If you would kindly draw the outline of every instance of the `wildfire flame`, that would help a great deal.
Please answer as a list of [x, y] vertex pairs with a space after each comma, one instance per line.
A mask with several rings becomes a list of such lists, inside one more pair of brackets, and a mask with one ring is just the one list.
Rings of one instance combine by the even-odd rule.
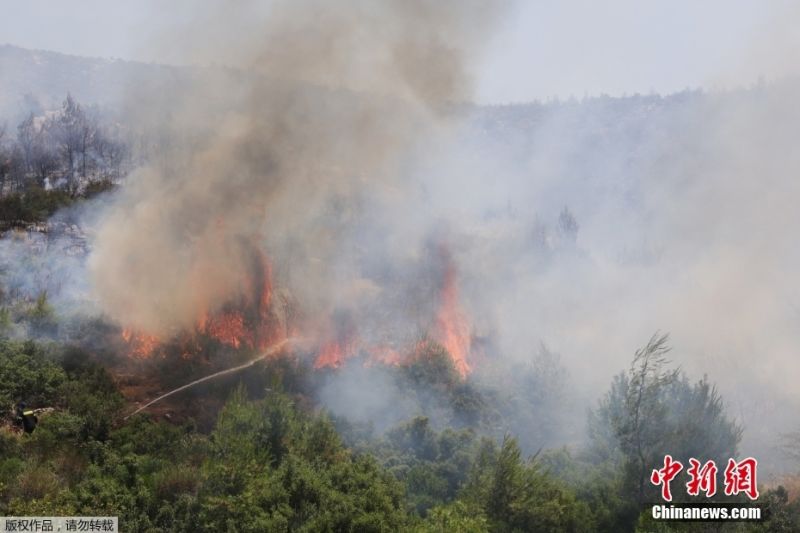
[[359, 338], [356, 325], [351, 316], [346, 313], [338, 312], [333, 314], [330, 319], [320, 345], [314, 364], [315, 369], [326, 367], [337, 368], [343, 365], [345, 361], [358, 353], [362, 343]]
[[471, 369], [467, 361], [471, 346], [471, 335], [469, 323], [459, 304], [456, 270], [451, 261], [447, 261], [440, 298], [440, 305], [436, 318], [433, 338], [443, 346], [451, 356], [455, 368], [464, 379]]
[[[439, 254], [445, 264], [439, 290], [438, 307], [434, 316], [430, 339], [441, 345], [447, 352], [451, 358], [454, 367], [463, 380], [471, 371], [471, 367], [467, 360], [470, 353], [472, 340], [470, 324], [459, 303], [458, 280], [456, 268], [446, 248], [440, 247]], [[378, 363], [389, 365], [399, 365], [418, 358], [428, 346], [427, 342], [419, 342], [402, 353], [386, 345], [375, 345], [363, 344], [355, 333], [355, 326], [346, 321], [344, 325], [340, 324], [332, 340], [321, 343], [314, 364], [314, 368], [339, 368], [349, 359], [360, 353], [366, 356], [365, 364], [370, 365]]]
[[213, 338], [223, 343], [238, 349], [244, 340], [247, 344], [252, 345], [250, 332], [246, 328], [242, 314], [237, 312], [232, 312], [228, 313], [222, 313], [214, 317], [205, 317], [201, 319], [196, 328], [199, 332], [204, 333]]
[[[181, 334], [181, 343], [184, 347], [182, 357], [186, 359], [191, 358], [193, 350], [198, 350], [200, 345], [195, 338], [199, 336], [204, 336], [236, 349], [245, 348], [261, 351], [285, 337], [285, 333], [281, 333], [281, 326], [271, 310], [272, 298], [272, 273], [271, 266], [263, 254], [257, 253], [255, 263], [254, 273], [249, 282], [249, 293], [255, 297], [240, 297], [236, 304], [231, 304], [221, 311], [212, 314], [204, 310], [197, 321], [193, 332]], [[149, 359], [166, 340], [156, 336], [127, 328], [122, 330], [122, 339], [127, 344], [129, 356], [139, 359]]]
[[139, 332], [127, 328], [122, 330], [122, 337], [129, 347], [129, 355], [134, 358], [139, 359], [146, 359], [151, 357], [154, 351], [161, 342], [158, 337]]
[[[237, 350], [242, 349], [262, 351], [285, 338], [297, 325], [280, 323], [273, 309], [273, 285], [271, 265], [262, 254], [257, 253], [252, 277], [247, 280], [247, 294], [214, 313], [205, 311], [200, 314], [193, 331], [182, 332], [175, 339], [180, 347], [182, 359], [190, 359], [202, 350], [203, 339], [211, 339]], [[425, 345], [419, 343], [404, 350], [397, 350], [388, 343], [375, 343], [361, 342], [357, 325], [349, 314], [334, 313], [320, 338], [313, 366], [317, 368], [338, 368], [357, 355], [362, 356], [365, 364], [400, 365], [419, 357]], [[440, 251], [444, 266], [439, 284], [438, 306], [433, 314], [429, 339], [441, 345], [451, 357], [454, 368], [463, 379], [472, 371], [468, 359], [471, 348], [471, 327], [460, 305], [457, 272], [449, 253], [442, 247]], [[149, 359], [164, 344], [165, 339], [139, 331], [124, 328], [121, 339], [127, 344], [129, 356], [138, 359]]]
[[314, 368], [321, 368], [326, 367], [337, 368], [341, 366], [348, 358], [353, 356], [356, 352], [356, 346], [350, 343], [344, 344], [334, 341], [323, 343], [320, 349], [317, 357], [314, 363]]
[[375, 346], [368, 348], [369, 358], [368, 364], [373, 364], [378, 363], [386, 365], [397, 366], [403, 363], [404, 357], [396, 350], [387, 346]]

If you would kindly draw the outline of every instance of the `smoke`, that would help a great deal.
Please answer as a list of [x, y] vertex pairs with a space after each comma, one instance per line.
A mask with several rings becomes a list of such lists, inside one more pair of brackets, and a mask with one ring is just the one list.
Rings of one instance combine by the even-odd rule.
[[[354, 0], [334, 5], [320, 1], [271, 3], [266, 11], [244, 1], [233, 11], [228, 4], [212, 3], [194, 19], [190, 30], [169, 38], [186, 44], [196, 60], [222, 60], [240, 69], [204, 71], [174, 94], [144, 94], [129, 99], [129, 110], [139, 127], [169, 141], [157, 148], [153, 162], [133, 174], [98, 228], [89, 264], [93, 286], [103, 311], [118, 322], [156, 335], [191, 327], [204, 313], [218, 311], [225, 303], [247, 291], [249, 249], [263, 246], [307, 310], [323, 310], [346, 298], [358, 300], [362, 291], [349, 260], [354, 229], [365, 221], [364, 206], [400, 205], [413, 186], [402, 171], [405, 161], [422, 141], [436, 136], [447, 124], [447, 107], [469, 96], [470, 75], [467, 63], [499, 7], [493, 2], [390, 1], [378, 3]], [[218, 46], [204, 58], [196, 55], [208, 48], [210, 35]]]
[[[723, 93], [686, 93], [668, 97], [601, 98], [588, 101], [512, 108], [518, 122], [531, 124], [508, 135], [501, 112], [493, 111], [487, 124], [478, 117], [472, 121], [487, 130], [472, 132], [483, 144], [480, 152], [498, 176], [508, 176], [506, 202], [495, 202], [493, 214], [470, 231], [471, 242], [459, 259], [468, 286], [472, 279], [471, 311], [487, 321], [502, 359], [528, 361], [540, 339], [562, 355], [575, 395], [590, 404], [607, 387], [612, 375], [625, 368], [635, 350], [656, 330], [671, 332], [673, 362], [695, 380], [706, 374], [719, 385], [731, 412], [745, 427], [743, 451], [764, 458], [766, 465], [777, 458], [774, 435], [800, 424], [796, 412], [800, 403], [793, 377], [798, 373], [797, 255], [792, 228], [799, 224], [796, 207], [798, 158], [793, 133], [800, 121], [793, 102], [797, 81], [787, 80], [766, 86]], [[580, 224], [574, 241], [559, 225], [559, 214], [566, 204]]]
[[[435, 251], [444, 243], [457, 272], [460, 301], [488, 366], [514, 368], [531, 362], [543, 342], [561, 356], [577, 411], [596, 399], [655, 330], [671, 332], [674, 362], [694, 378], [709, 374], [745, 426], [744, 451], [763, 458], [771, 451], [770, 436], [799, 424], [797, 387], [798, 256], [791, 228], [798, 227], [795, 135], [800, 118], [793, 103], [798, 83], [788, 80], [749, 90], [565, 102], [489, 109], [454, 105], [470, 97], [470, 66], [499, 10], [493, 2], [389, 2], [278, 2], [260, 10], [245, 1], [233, 9], [212, 3], [168, 43], [194, 62], [233, 65], [232, 69], [199, 69], [173, 91], [140, 89], [128, 99], [129, 118], [158, 140], [147, 165], [133, 174], [100, 220], [89, 261], [92, 285], [102, 310], [121, 324], [159, 335], [193, 327], [202, 316], [247, 293], [253, 249], [264, 249], [274, 265], [278, 283], [288, 288], [321, 332], [328, 316], [357, 326], [359, 335], [380, 343], [388, 336], [411, 338], [434, 324], [443, 267]], [[350, 369], [324, 385], [319, 396], [339, 413], [361, 420], [395, 420], [414, 411], [379, 370]], [[580, 414], [558, 421], [563, 433], [573, 435], [586, 419]], [[565, 206], [578, 225], [559, 221]]]
[[[4, 304], [0, 308], [0, 329], [3, 335], [16, 338], [73, 338], [80, 323], [96, 313], [83, 262], [90, 237], [84, 231], [85, 224], [91, 224], [91, 216], [79, 208], [71, 207], [57, 212], [47, 223], [37, 229], [7, 231], [0, 241], [0, 296]], [[59, 324], [59, 317], [70, 319]]]

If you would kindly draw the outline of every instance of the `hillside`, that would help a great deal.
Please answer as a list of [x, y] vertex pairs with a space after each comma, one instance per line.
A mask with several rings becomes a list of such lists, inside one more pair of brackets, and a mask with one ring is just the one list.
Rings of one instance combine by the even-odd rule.
[[[176, 67], [67, 56], [0, 45], [0, 240], [0, 514], [110, 514], [132, 531], [648, 531], [665, 525], [651, 520], [650, 503], [663, 501], [657, 472], [666, 459], [714, 461], [721, 490], [727, 461], [758, 457], [761, 477], [747, 492], [709, 495], [710, 502], [765, 510], [767, 520], [721, 531], [781, 531], [799, 527], [800, 507], [795, 474], [800, 405], [796, 384], [796, 245], [796, 179], [794, 80], [717, 94], [698, 91], [495, 106], [453, 103], [458, 92], [413, 60], [370, 75], [364, 91], [344, 90], [351, 78], [338, 72], [329, 85], [300, 76], [329, 66], [312, 57], [306, 71], [289, 61], [281, 78], [246, 70]], [[676, 479], [672, 486], [677, 503], [707, 502]], [[38, 426], [32, 432], [25, 408], [39, 410]], [[775, 445], [784, 437], [789, 455]]]
[[57, 109], [67, 93], [71, 93], [76, 99], [87, 104], [115, 108], [120, 105], [127, 91], [145, 84], [162, 84], [166, 86], [178, 83], [184, 75], [183, 69], [114, 59], [86, 58], [39, 50], [30, 50], [6, 44], [0, 44], [0, 114], [7, 123], [14, 123], [24, 117], [28, 112]]

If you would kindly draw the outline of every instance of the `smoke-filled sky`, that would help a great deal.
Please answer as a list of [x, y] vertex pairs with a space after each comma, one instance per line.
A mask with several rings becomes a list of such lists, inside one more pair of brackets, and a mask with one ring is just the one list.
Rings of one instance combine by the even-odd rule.
[[[582, 105], [473, 110], [475, 116], [453, 117], [448, 102], [470, 100], [501, 102], [601, 93], [672, 92], [688, 87], [731, 88], [798, 74], [792, 62], [800, 37], [798, 10], [787, 1], [518, 2], [467, 0], [323, 1], [257, 3], [243, 0], [234, 4], [219, 2], [83, 3], [80, 11], [63, 3], [28, 2], [0, 21], [0, 42], [93, 56], [117, 56], [170, 63], [231, 64], [246, 70], [201, 69], [167, 92], [159, 85], [133, 84], [123, 97], [129, 126], [167, 139], [110, 202], [94, 230], [88, 277], [105, 315], [123, 324], [160, 334], [188, 327], [244, 291], [254, 249], [267, 249], [279, 282], [289, 287], [315, 325], [306, 334], [324, 336], [327, 316], [343, 316], [358, 323], [369, 340], [382, 340], [387, 323], [398, 333], [415, 326], [413, 318], [432, 315], [423, 298], [437, 292], [423, 282], [450, 267], [441, 257], [452, 257], [464, 306], [496, 362], [529, 361], [542, 342], [561, 354], [577, 395], [593, 401], [656, 329], [673, 333], [674, 360], [695, 379], [707, 372], [718, 383], [760, 450], [769, 445], [776, 431], [797, 426], [798, 254], [791, 229], [799, 226], [796, 81], [770, 83], [751, 91], [684, 94], [665, 99], [591, 100]], [[557, 220], [565, 205], [576, 215], [580, 230], [571, 236]], [[443, 243], [449, 254], [431, 254]]]
[[[787, 58], [800, 41], [796, 6], [789, 0], [659, 0], [643, 2], [639, 0], [612, 0], [601, 2], [586, 0], [542, 0], [520, 3], [490, 39], [475, 69], [478, 101], [494, 103], [586, 95], [659, 92], [668, 93], [689, 87], [722, 88], [750, 85], [760, 77], [770, 79], [794, 72]], [[197, 2], [144, 0], [139, 2], [109, 2], [102, 0], [88, 0], [77, 4], [50, 0], [5, 3], [0, 23], [0, 42], [85, 56], [115, 57], [157, 62], [184, 62], [187, 58], [178, 41], [176, 52], [159, 40], [165, 32], [176, 34], [176, 42], [198, 18]], [[232, 44], [219, 42], [237, 34], [230, 29], [206, 26], [206, 43], [214, 46]], [[251, 11], [257, 2], [243, 1], [231, 5], [231, 11]], [[258, 9], [268, 13], [271, 2], [261, 2]], [[147, 45], [152, 37], [159, 36], [158, 46]], [[225, 60], [203, 54], [202, 61]]]

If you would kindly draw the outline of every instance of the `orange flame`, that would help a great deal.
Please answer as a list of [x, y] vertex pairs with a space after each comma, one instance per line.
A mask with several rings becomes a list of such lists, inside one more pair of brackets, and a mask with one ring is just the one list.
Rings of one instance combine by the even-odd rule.
[[[194, 327], [194, 331], [181, 333], [182, 358], [188, 359], [202, 350], [202, 343], [196, 342], [198, 335], [214, 339], [235, 349], [246, 348], [262, 350], [285, 338], [285, 334], [272, 309], [272, 267], [261, 252], [254, 254], [255, 266], [252, 277], [248, 280], [251, 297], [240, 297], [238, 303], [232, 302], [221, 311], [212, 314], [207, 311], [202, 312]], [[163, 342], [158, 337], [125, 328], [122, 333], [122, 338], [128, 345], [129, 356], [141, 359], [150, 357], [154, 351]]]
[[[450, 357], [454, 367], [463, 380], [472, 370], [468, 360], [472, 346], [471, 326], [460, 305], [456, 269], [446, 248], [442, 247], [440, 253], [445, 265], [439, 296], [439, 305], [434, 317], [434, 322], [430, 338], [444, 348]], [[362, 345], [354, 326], [345, 320], [333, 326], [337, 331], [333, 340], [322, 342], [313, 366], [318, 369], [324, 367], [339, 368], [348, 360], [360, 352], [366, 354], [365, 365], [370, 365], [378, 363], [389, 365], [399, 365], [418, 356], [426, 350], [426, 343], [418, 344], [403, 354], [386, 345]]]
[[350, 344], [345, 344], [334, 341], [324, 343], [321, 347], [313, 365], [316, 369], [327, 367], [334, 368], [338, 368], [344, 364], [345, 360], [352, 356], [355, 352], [354, 346]]
[[364, 362], [365, 366], [371, 366], [375, 364], [380, 364], [396, 366], [401, 364], [405, 359], [399, 352], [390, 347], [382, 345], [371, 346], [363, 348], [357, 340], [346, 340], [344, 341], [330, 341], [322, 344], [313, 365], [315, 369], [326, 368], [339, 368], [344, 365], [346, 361], [359, 353], [362, 348], [367, 357]]
[[313, 366], [318, 369], [325, 367], [337, 368], [343, 365], [346, 360], [354, 356], [359, 352], [361, 344], [356, 323], [348, 312], [336, 311], [329, 318], [328, 322], [324, 327], [321, 336], [321, 343]]
[[456, 369], [463, 379], [471, 372], [471, 368], [467, 361], [471, 346], [471, 336], [469, 323], [459, 304], [456, 269], [448, 258], [440, 298], [440, 306], [436, 316], [435, 327], [432, 335], [449, 353]]
[[[202, 338], [209, 338], [236, 349], [262, 350], [286, 337], [298, 325], [294, 319], [279, 320], [273, 305], [273, 285], [271, 265], [261, 252], [254, 254], [255, 266], [246, 284], [250, 296], [242, 296], [215, 313], [202, 312], [193, 330], [179, 333], [181, 357], [187, 360], [202, 352], [204, 344]], [[464, 379], [472, 370], [468, 360], [472, 346], [471, 327], [460, 305], [456, 269], [446, 249], [440, 248], [445, 266], [441, 282], [438, 308], [435, 314], [430, 338], [438, 343], [447, 351], [458, 374]], [[373, 345], [362, 343], [357, 326], [349, 315], [333, 313], [327, 335], [323, 335], [313, 366], [317, 368], [339, 368], [348, 360], [360, 354], [364, 356], [364, 364], [400, 365], [419, 354], [420, 346], [412, 347], [406, 351], [397, 350], [384, 343]], [[158, 337], [129, 329], [123, 329], [122, 336], [129, 349], [129, 356], [139, 359], [148, 359], [163, 342]]]
[[214, 317], [201, 319], [197, 327], [198, 331], [206, 334], [222, 343], [238, 349], [241, 345], [243, 341], [252, 344], [248, 341], [250, 336], [245, 325], [243, 316], [235, 312], [222, 313]]
[[370, 365], [378, 363], [393, 366], [398, 366], [404, 361], [404, 357], [397, 351], [391, 347], [379, 345], [367, 349], [369, 356], [368, 364]]
[[129, 355], [137, 359], [149, 359], [153, 354], [156, 348], [160, 345], [161, 341], [158, 337], [135, 331], [125, 328], [122, 332], [122, 337], [129, 347]]

